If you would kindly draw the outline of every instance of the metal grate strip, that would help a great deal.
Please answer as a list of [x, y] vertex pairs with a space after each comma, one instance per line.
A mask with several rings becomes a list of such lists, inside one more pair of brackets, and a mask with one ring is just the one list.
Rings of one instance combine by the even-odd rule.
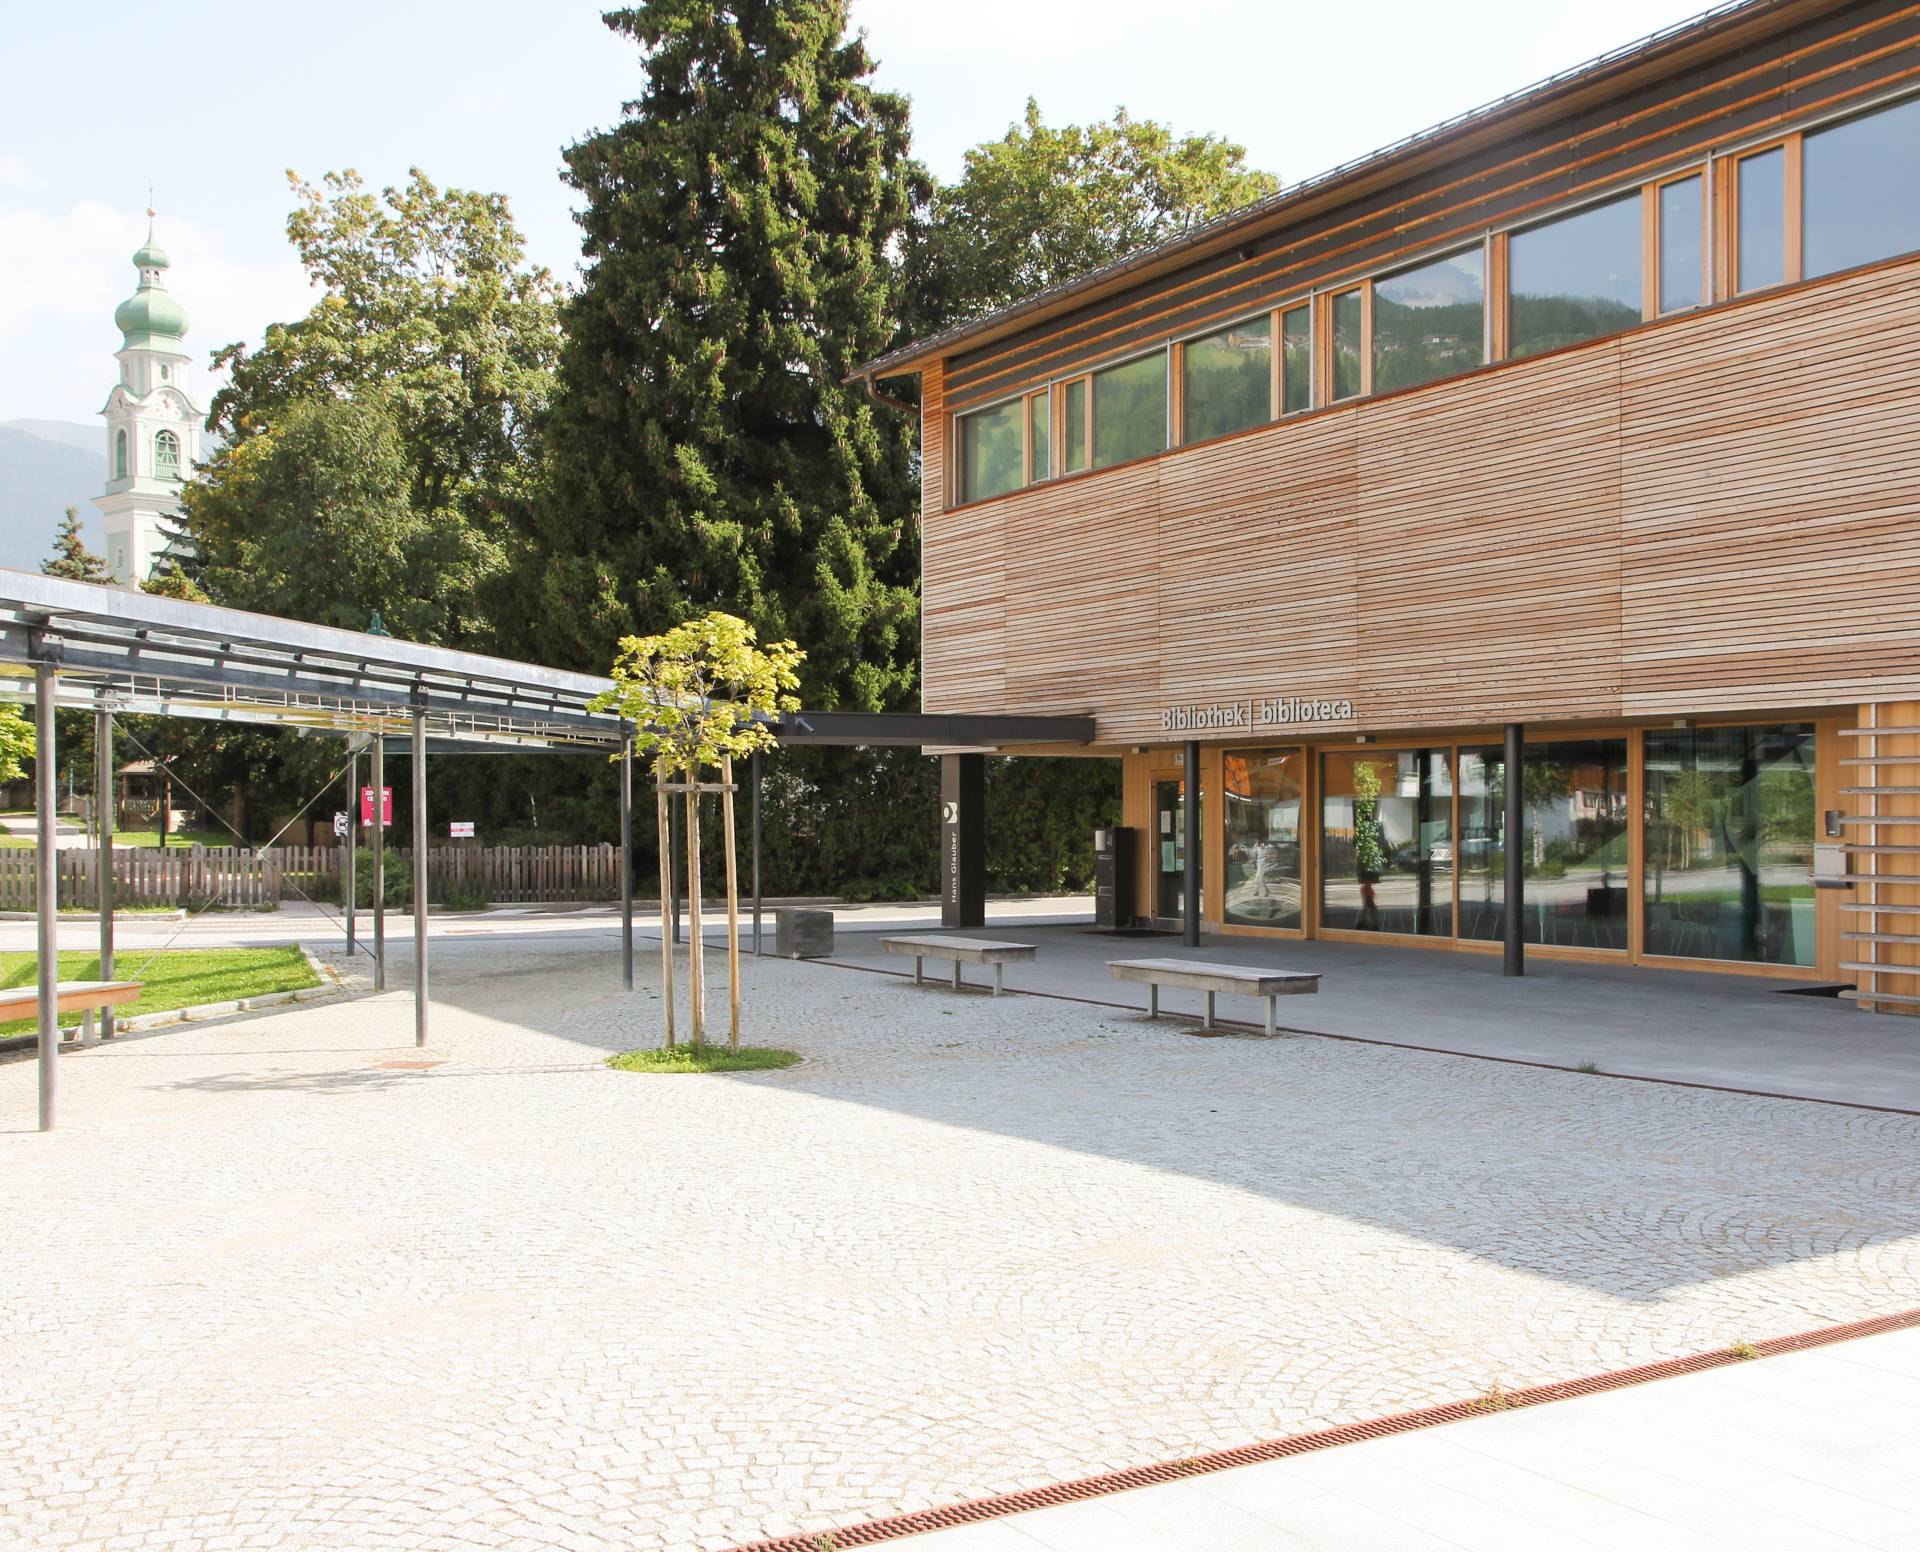
[[[1007, 1494], [884, 1517], [819, 1532], [790, 1535], [739, 1545], [729, 1552], [838, 1552], [1038, 1509], [1394, 1435], [1480, 1415], [1580, 1397], [1750, 1360], [1752, 1353], [1721, 1349], [1602, 1374], [1503, 1393], [1497, 1402], [1476, 1398], [1243, 1446]], [[1920, 1325], [1920, 1307], [1898, 1313], [1753, 1343], [1759, 1357], [1769, 1357]]]

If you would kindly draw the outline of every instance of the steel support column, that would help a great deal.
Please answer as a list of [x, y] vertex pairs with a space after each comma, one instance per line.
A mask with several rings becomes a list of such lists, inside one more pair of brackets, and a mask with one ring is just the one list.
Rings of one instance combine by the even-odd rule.
[[416, 973], [415, 994], [416, 1047], [427, 1045], [429, 994], [428, 893], [428, 852], [425, 712], [417, 707], [412, 714], [413, 832], [413, 896]]
[[39, 1129], [51, 1131], [56, 1123], [58, 1074], [57, 849], [56, 805], [55, 686], [53, 668], [43, 663], [35, 664], [36, 776], [36, 907]]
[[751, 805], [752, 935], [753, 953], [757, 958], [762, 952], [761, 793], [762, 767], [762, 752], [756, 748], [750, 756]]
[[1505, 728], [1504, 781], [1503, 976], [1524, 976], [1525, 851], [1524, 838], [1524, 730], [1521, 723], [1508, 723]]
[[1183, 844], [1184, 850], [1182, 888], [1183, 912], [1182, 918], [1183, 944], [1196, 947], [1200, 941], [1201, 894], [1201, 811], [1199, 771], [1200, 743], [1190, 740], [1185, 743], [1183, 762]]
[[942, 926], [973, 929], [984, 925], [985, 889], [985, 757], [979, 754], [949, 754], [941, 756], [941, 863]]
[[349, 971], [355, 947], [357, 877], [356, 870], [360, 798], [358, 752], [350, 750], [347, 777], [347, 832], [343, 840], [343, 853], [341, 871], [345, 939]]
[[[113, 713], [102, 705], [95, 713], [96, 776], [96, 807], [98, 811], [99, 979], [109, 981], [114, 980], [115, 958], [115, 934], [114, 913], [116, 898], [113, 839], [115, 824], [113, 733]], [[115, 1009], [108, 1005], [99, 1010], [99, 1033], [102, 1040], [115, 1037]]]
[[623, 738], [620, 760], [619, 789], [620, 879], [622, 922], [621, 926], [623, 986], [628, 992], [634, 989], [634, 898], [632, 856], [632, 781], [634, 740], [630, 730]]
[[385, 821], [384, 732], [376, 731], [372, 742], [371, 811], [373, 835], [372, 858], [374, 873], [372, 884], [372, 902], [374, 929], [375, 991], [385, 990]]

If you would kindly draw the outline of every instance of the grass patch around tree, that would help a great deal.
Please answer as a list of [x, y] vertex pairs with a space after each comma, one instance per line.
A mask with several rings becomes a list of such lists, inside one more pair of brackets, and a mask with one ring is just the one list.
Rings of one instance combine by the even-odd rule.
[[[293, 945], [226, 949], [177, 949], [147, 954], [137, 950], [122, 950], [117, 956], [115, 979], [138, 979], [143, 985], [139, 999], [116, 1010], [120, 1018], [314, 987], [321, 983], [301, 950]], [[19, 988], [35, 985], [38, 958], [31, 952], [0, 952], [0, 987]], [[73, 950], [59, 954], [59, 977], [62, 981], [101, 980], [98, 955]], [[31, 1032], [38, 1027], [33, 1019], [0, 1023], [0, 1037]], [[80, 1013], [62, 1016], [62, 1025], [78, 1025]]]
[[780, 1069], [796, 1064], [801, 1060], [800, 1054], [788, 1049], [746, 1046], [732, 1052], [725, 1044], [709, 1043], [701, 1046], [681, 1045], [674, 1049], [648, 1048], [621, 1053], [607, 1057], [607, 1065], [617, 1070], [653, 1073], [709, 1073]]

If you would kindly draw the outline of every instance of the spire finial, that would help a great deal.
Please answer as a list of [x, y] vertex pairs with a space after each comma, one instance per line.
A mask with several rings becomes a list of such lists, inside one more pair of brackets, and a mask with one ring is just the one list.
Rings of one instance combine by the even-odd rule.
[[156, 210], [154, 207], [154, 187], [150, 180], [149, 185], [149, 194], [148, 205], [146, 213], [151, 221], [156, 215]]

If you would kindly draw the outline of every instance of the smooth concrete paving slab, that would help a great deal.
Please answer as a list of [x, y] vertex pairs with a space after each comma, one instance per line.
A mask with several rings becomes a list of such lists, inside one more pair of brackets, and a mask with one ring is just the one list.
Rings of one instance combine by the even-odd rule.
[[1361, 1547], [1429, 1552], [1760, 1552], [1909, 1552], [1920, 1547], [1920, 1331], [1908, 1330], [1234, 1469], [918, 1536], [901, 1543], [904, 1552], [1345, 1552]]
[[[1920, 1019], [1869, 1014], [1838, 998], [1791, 993], [1786, 986], [1819, 984], [1737, 975], [1532, 959], [1524, 978], [1503, 978], [1498, 957], [1380, 944], [1222, 938], [1188, 949], [1176, 935], [1110, 934], [1082, 925], [1041, 925], [996, 919], [988, 913], [994, 935], [1037, 945], [1036, 962], [1009, 971], [1007, 988], [1146, 1010], [1146, 991], [1116, 984], [1105, 967], [1109, 960], [1146, 957], [1195, 959], [1323, 974], [1318, 996], [1290, 1000], [1281, 1010], [1286, 1029], [1573, 1068], [1592, 1062], [1602, 1072], [1920, 1112]], [[842, 930], [833, 962], [866, 970], [897, 972], [873, 934]], [[1164, 991], [1160, 1010], [1201, 1015], [1202, 994]]]

